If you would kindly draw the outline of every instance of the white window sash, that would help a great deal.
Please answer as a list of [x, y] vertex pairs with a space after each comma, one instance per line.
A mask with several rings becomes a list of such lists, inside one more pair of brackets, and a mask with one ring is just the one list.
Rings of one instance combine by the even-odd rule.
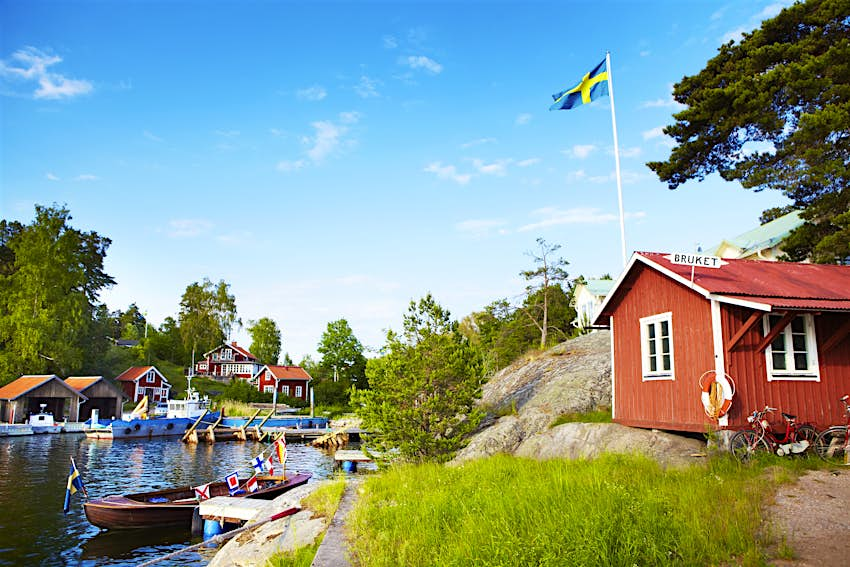
[[[642, 381], [675, 380], [675, 368], [674, 343], [672, 319], [672, 311], [640, 318], [641, 363]], [[668, 328], [670, 369], [661, 369], [657, 367], [655, 371], [651, 370], [650, 361], [649, 338], [649, 326], [657, 326], [658, 330], [655, 337], [657, 347], [655, 355], [659, 363], [663, 365], [664, 352], [662, 350], [662, 338], [660, 334], [660, 323], [666, 321]]]
[[[788, 324], [777, 336], [783, 336], [785, 344], [785, 355], [786, 369], [773, 369], [773, 348], [771, 343], [765, 350], [765, 356], [768, 382], [777, 381], [803, 381], [820, 382], [820, 377], [814, 319], [812, 314], [806, 313], [797, 316], [803, 319], [805, 338], [805, 345], [808, 364], [808, 368], [803, 370], [794, 370], [794, 353], [792, 337], [792, 330], [793, 318]], [[767, 313], [763, 318], [763, 328], [765, 337], [771, 330], [769, 316]]]

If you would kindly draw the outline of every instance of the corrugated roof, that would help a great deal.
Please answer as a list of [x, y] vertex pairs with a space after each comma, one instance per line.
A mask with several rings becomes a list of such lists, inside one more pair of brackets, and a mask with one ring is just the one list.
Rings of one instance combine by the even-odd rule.
[[[724, 242], [732, 245], [741, 250], [740, 255], [746, 256], [765, 249], [774, 247], [790, 234], [789, 233], [806, 222], [800, 216], [800, 211], [792, 211], [792, 212], [777, 218], [758, 227], [743, 233], [735, 237], [723, 240]], [[715, 254], [722, 245], [722, 243], [709, 249], [705, 254]]]
[[132, 367], [128, 369], [121, 374], [116, 378], [116, 381], [122, 381], [133, 382], [143, 375], [149, 370], [155, 368], [152, 366], [142, 366], [138, 367]]
[[599, 296], [606, 296], [614, 286], [615, 281], [611, 279], [588, 279], [585, 284], [585, 286], [592, 295]]
[[87, 400], [87, 398], [69, 386], [56, 375], [28, 375], [23, 376], [1, 388], [0, 389], [0, 399], [14, 400], [36, 389], [53, 380], [57, 381], [68, 389], [69, 393], [79, 396]]
[[272, 373], [277, 379], [284, 380], [312, 380], [311, 376], [301, 367], [297, 366], [289, 366], [267, 365], [265, 368], [272, 372]]
[[91, 377], [70, 377], [65, 379], [65, 383], [79, 392], [83, 392], [83, 391], [99, 381], [102, 380], [102, 376], [95, 376]]

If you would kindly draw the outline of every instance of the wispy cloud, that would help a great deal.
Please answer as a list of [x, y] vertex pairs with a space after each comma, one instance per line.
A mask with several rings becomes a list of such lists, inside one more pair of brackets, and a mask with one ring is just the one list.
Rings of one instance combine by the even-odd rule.
[[529, 113], [521, 113], [516, 117], [515, 122], [516, 125], [527, 125], [531, 120], [533, 116]]
[[578, 159], [585, 159], [598, 149], [597, 145], [590, 144], [585, 145], [574, 145], [573, 147], [563, 151], [564, 155]]
[[328, 92], [321, 86], [315, 85], [307, 88], [296, 90], [296, 96], [299, 100], [314, 101], [320, 101], [326, 98]]
[[667, 98], [661, 98], [644, 102], [639, 106], [642, 108], [670, 108], [678, 110], [686, 107], [687, 106], [678, 102], [673, 98], [673, 84], [668, 84], [668, 94]]
[[347, 143], [352, 144], [352, 140], [346, 138], [350, 126], [357, 123], [362, 115], [357, 112], [343, 112], [338, 115], [337, 121], [316, 121], [311, 124], [313, 135], [301, 137], [301, 142], [307, 148], [304, 152], [306, 158], [280, 160], [276, 165], [276, 169], [283, 172], [292, 172], [300, 170], [310, 165], [317, 165], [338, 151], [339, 147]]
[[143, 136], [148, 139], [152, 141], [160, 143], [161, 142], [163, 142], [163, 139], [147, 130], [143, 131]]
[[[617, 214], [603, 211], [597, 208], [583, 207], [563, 210], [556, 207], [547, 207], [531, 211], [531, 216], [538, 217], [538, 221], [519, 227], [518, 232], [526, 232], [554, 226], [578, 224], [602, 224], [616, 222], [620, 219]], [[642, 218], [646, 216], [644, 212], [626, 213], [626, 218]]]
[[175, 219], [170, 221], [168, 227], [165, 231], [168, 236], [174, 238], [193, 238], [210, 232], [214, 225], [210, 221], [203, 219]]
[[54, 181], [58, 181], [61, 179], [60, 178], [51, 172], [46, 172], [45, 177], [47, 180]]
[[471, 219], [460, 222], [455, 225], [456, 230], [474, 238], [479, 238], [495, 234], [507, 234], [508, 231], [504, 228], [507, 224], [505, 221], [497, 219]]
[[13, 53], [9, 60], [0, 61], [0, 76], [10, 81], [29, 83], [34, 83], [38, 85], [32, 94], [33, 98], [40, 99], [68, 99], [92, 92], [94, 88], [91, 82], [86, 80], [72, 79], [61, 74], [50, 71], [49, 68], [61, 62], [62, 58], [56, 55], [51, 55], [33, 47], [28, 46]]
[[306, 160], [300, 159], [298, 160], [282, 160], [276, 165], [276, 169], [280, 171], [286, 172], [290, 172], [297, 171], [305, 167], [307, 164]]
[[507, 171], [507, 167], [513, 160], [507, 159], [497, 160], [490, 163], [485, 163], [482, 159], [473, 158], [472, 160], [473, 166], [480, 174], [485, 175], [505, 176]]
[[527, 167], [541, 163], [541, 158], [529, 158], [527, 159], [518, 161], [516, 164], [519, 167]]
[[377, 87], [382, 83], [378, 80], [364, 75], [360, 77], [358, 84], [354, 88], [355, 92], [362, 98], [374, 98], [381, 97]]
[[[623, 148], [619, 149], [620, 156], [624, 158], [632, 158], [640, 156], [642, 152], [642, 148], [635, 146], [637, 147]], [[606, 150], [609, 155], [614, 155], [614, 149], [615, 148], [611, 147]]]
[[720, 43], [725, 44], [730, 41], [739, 42], [743, 38], [744, 34], [749, 28], [739, 27], [738, 28], [731, 30], [727, 32], [720, 38]]
[[496, 138], [490, 137], [480, 138], [466, 142], [460, 145], [461, 148], [466, 149], [471, 147], [478, 146], [484, 144], [494, 143], [497, 141]]
[[462, 174], [457, 172], [457, 168], [453, 165], [444, 165], [440, 161], [436, 162], [433, 162], [426, 166], [423, 171], [430, 173], [434, 173], [439, 179], [450, 180], [462, 185], [467, 184], [471, 179], [473, 175], [466, 173]]
[[96, 181], [100, 179], [101, 178], [96, 175], [88, 173], [82, 174], [78, 175], [73, 179], [76, 181]]
[[382, 44], [385, 49], [394, 49], [398, 47], [398, 40], [393, 36], [388, 35], [382, 38]]
[[240, 131], [236, 130], [215, 130], [215, 134], [219, 136], [227, 138], [231, 138], [240, 136]]
[[339, 144], [340, 138], [346, 129], [330, 121], [318, 121], [312, 123], [315, 133], [311, 140], [312, 146], [307, 152], [308, 157], [315, 162], [321, 161], [336, 149]]
[[664, 131], [664, 126], [659, 126], [642, 132], [642, 136], [644, 140], [649, 140], [657, 138], [665, 135], [663, 129]]
[[765, 19], [772, 18], [778, 15], [785, 7], [790, 6], [793, 2], [793, 0], [790, 0], [785, 2], [777, 2], [766, 6], [756, 17], [756, 18], [760, 20]]
[[442, 72], [443, 68], [441, 64], [426, 56], [418, 55], [420, 56], [408, 56], [401, 59], [400, 62], [404, 65], [414, 70], [423, 69], [433, 74], [438, 74]]

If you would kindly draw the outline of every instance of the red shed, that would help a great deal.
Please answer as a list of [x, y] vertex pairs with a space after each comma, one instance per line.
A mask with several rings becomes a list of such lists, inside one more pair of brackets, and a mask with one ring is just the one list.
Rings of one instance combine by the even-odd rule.
[[[751, 411], [770, 405], [821, 428], [840, 421], [844, 410], [838, 399], [850, 390], [850, 266], [736, 260], [730, 259], [717, 268], [684, 265], [671, 255], [656, 253], [635, 253], [600, 309], [595, 324], [610, 327], [612, 340], [612, 407], [614, 421], [629, 426], [699, 432], [711, 425], [742, 429]], [[713, 381], [724, 382], [722, 389], [733, 400], [718, 419], [709, 417], [702, 394]]]
[[273, 393], [277, 384], [278, 391], [284, 395], [309, 401], [308, 387], [312, 378], [302, 367], [294, 366], [264, 365], [250, 381], [262, 392]]
[[146, 394], [150, 403], [168, 401], [171, 385], [160, 371], [153, 366], [142, 366], [140, 367], [132, 367], [125, 371], [116, 378], [116, 382], [121, 386], [125, 394], [134, 402], [139, 402]]

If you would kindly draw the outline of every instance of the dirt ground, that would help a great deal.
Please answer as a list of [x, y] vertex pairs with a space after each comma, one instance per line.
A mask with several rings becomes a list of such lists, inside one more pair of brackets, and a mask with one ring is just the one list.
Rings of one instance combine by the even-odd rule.
[[793, 484], [783, 487], [777, 492], [774, 503], [770, 508], [766, 517], [774, 526], [773, 532], [780, 542], [785, 538], [785, 543], [794, 551], [793, 560], [775, 560], [770, 563], [777, 567], [819, 567], [850, 566], [850, 467], [836, 467], [828, 470], [810, 471]]

